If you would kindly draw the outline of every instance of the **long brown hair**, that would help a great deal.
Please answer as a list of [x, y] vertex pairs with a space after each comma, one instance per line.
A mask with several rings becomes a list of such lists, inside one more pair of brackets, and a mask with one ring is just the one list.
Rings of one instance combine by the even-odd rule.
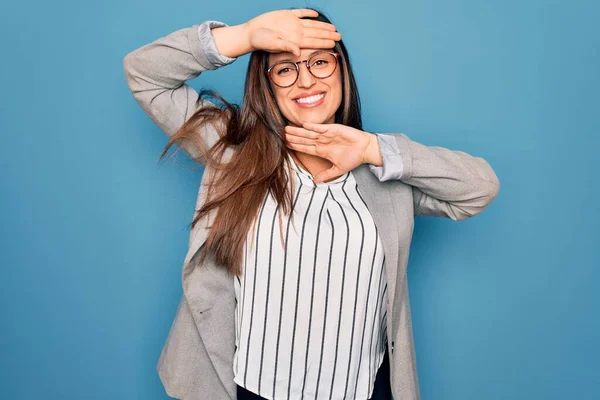
[[[191, 224], [192, 228], [208, 213], [216, 208], [217, 212], [201, 254], [201, 263], [208, 251], [212, 251], [218, 264], [226, 267], [231, 274], [240, 275], [242, 271], [242, 262], [246, 237], [268, 192], [286, 216], [291, 214], [294, 189], [287, 172], [291, 168], [287, 155], [290, 150], [286, 146], [284, 128], [287, 122], [277, 105], [269, 79], [264, 72], [268, 66], [269, 52], [258, 50], [252, 52], [248, 63], [242, 107], [228, 102], [215, 91], [204, 89], [199, 92], [199, 101], [204, 102], [170, 139], [160, 157], [164, 157], [170, 147], [177, 141], [191, 142], [201, 155], [196, 161], [203, 160], [208, 168], [213, 168], [219, 173], [210, 181], [208, 199], [197, 212]], [[362, 130], [360, 102], [355, 80], [346, 48], [341, 40], [336, 42], [333, 50], [340, 54], [339, 60], [342, 82], [342, 102], [335, 114], [335, 122]], [[209, 149], [198, 136], [199, 128], [205, 124], [213, 124], [220, 137]], [[222, 164], [221, 159], [228, 147], [234, 150], [228, 162]], [[330, 23], [329, 19], [317, 9], [312, 9], [319, 12], [319, 16], [306, 18]], [[203, 100], [208, 97], [219, 99], [221, 106]]]

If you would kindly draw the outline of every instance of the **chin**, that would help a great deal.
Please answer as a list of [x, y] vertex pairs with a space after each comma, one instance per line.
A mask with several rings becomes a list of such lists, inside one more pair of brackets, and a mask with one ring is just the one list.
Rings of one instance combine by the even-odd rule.
[[303, 122], [309, 122], [314, 123], [321, 124], [325, 123], [328, 119], [329, 118], [325, 118], [317, 116], [310, 116], [306, 118], [305, 119]]
[[335, 119], [333, 115], [331, 116], [324, 116], [320, 115], [317, 113], [313, 114], [310, 114], [297, 119], [301, 122], [298, 124], [301, 125], [306, 122], [314, 123], [319, 124], [326, 124], [330, 119], [334, 120]]

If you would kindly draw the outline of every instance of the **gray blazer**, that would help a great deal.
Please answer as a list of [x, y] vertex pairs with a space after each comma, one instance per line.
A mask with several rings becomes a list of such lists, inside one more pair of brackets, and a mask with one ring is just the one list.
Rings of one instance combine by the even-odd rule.
[[[365, 163], [352, 171], [380, 234], [385, 254], [385, 267], [388, 289], [387, 335], [392, 393], [395, 400], [413, 400], [420, 399], [406, 272], [415, 216], [433, 216], [462, 220], [478, 214], [488, 206], [498, 194], [499, 181], [490, 165], [483, 159], [463, 152], [420, 144], [404, 134], [394, 134], [395, 146], [390, 146], [383, 135], [377, 135], [384, 161], [396, 158], [401, 163], [389, 163], [385, 179], [381, 180]], [[199, 222], [190, 233], [189, 248], [183, 264], [182, 276], [183, 294], [168, 336], [158, 361], [157, 370], [168, 395], [179, 399], [215, 400], [236, 399], [236, 385], [233, 379], [233, 359], [235, 348], [234, 316], [235, 302], [232, 277], [209, 256], [201, 266], [197, 256], [207, 237], [208, 229], [214, 217], [214, 212]], [[225, 25], [215, 21], [178, 30], [127, 54], [124, 59], [124, 68], [128, 86], [139, 105], [167, 135], [173, 135], [199, 106], [198, 93], [184, 82], [207, 70], [215, 69], [233, 60], [216, 53], [209, 27]], [[207, 191], [203, 188], [215, 173], [208, 167], [202, 177], [195, 209], [202, 207]], [[199, 133], [209, 146], [219, 138], [213, 127], [207, 126]], [[181, 145], [190, 156], [199, 156], [194, 149]], [[231, 157], [231, 152], [225, 152], [225, 158]]]

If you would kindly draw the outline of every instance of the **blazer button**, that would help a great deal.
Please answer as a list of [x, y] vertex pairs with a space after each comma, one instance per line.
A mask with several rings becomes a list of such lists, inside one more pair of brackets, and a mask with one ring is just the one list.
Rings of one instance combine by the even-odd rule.
[[394, 343], [392, 340], [391, 349], [392, 354], [394, 350]]

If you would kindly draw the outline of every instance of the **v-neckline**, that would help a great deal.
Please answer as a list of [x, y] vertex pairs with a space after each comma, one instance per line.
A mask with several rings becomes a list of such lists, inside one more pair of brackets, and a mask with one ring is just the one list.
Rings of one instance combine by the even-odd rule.
[[288, 155], [293, 167], [299, 174], [301, 180], [313, 186], [328, 186], [344, 182], [350, 177], [351, 171], [345, 173], [333, 180], [326, 182], [315, 183], [314, 178], [311, 173], [302, 167], [293, 157], [289, 151]]

